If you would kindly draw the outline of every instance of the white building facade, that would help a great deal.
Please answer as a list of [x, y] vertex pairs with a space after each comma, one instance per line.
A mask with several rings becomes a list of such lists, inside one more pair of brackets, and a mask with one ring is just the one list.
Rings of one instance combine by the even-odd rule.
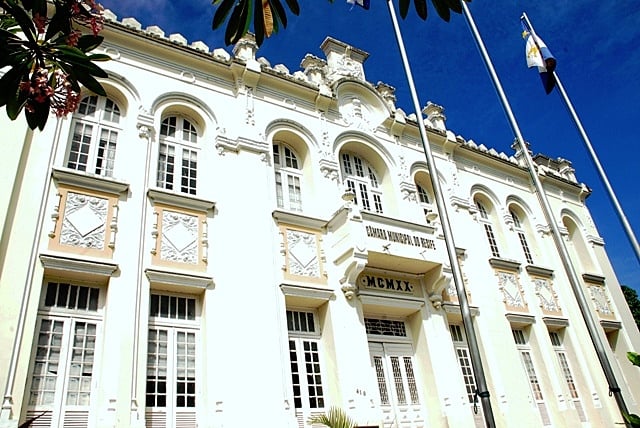
[[[308, 417], [335, 406], [343, 408], [362, 427], [484, 427], [480, 406], [474, 406], [475, 380], [435, 200], [415, 118], [396, 107], [393, 86], [367, 83], [363, 66], [368, 54], [329, 37], [321, 44], [325, 59], [307, 55], [296, 73], [257, 57], [257, 47], [250, 37], [239, 41], [231, 55], [152, 27], [143, 30], [132, 17], [119, 21], [111, 15], [100, 50], [113, 58], [102, 65], [111, 77], [103, 81], [108, 97], [85, 94], [76, 115], [56, 122], [52, 117], [43, 132], [29, 132], [23, 122], [0, 117], [4, 153], [0, 161], [0, 303], [0, 385], [4, 388], [0, 427], [11, 427], [38, 415], [34, 427], [305, 427]], [[622, 422], [522, 160], [468, 141], [447, 129], [442, 107], [429, 103], [423, 111], [470, 304], [497, 427], [611, 427]], [[539, 155], [534, 159], [560, 227], [627, 405], [639, 414], [640, 372], [626, 360], [626, 351], [640, 350], [640, 337], [585, 202], [590, 190], [577, 181], [569, 162]]]

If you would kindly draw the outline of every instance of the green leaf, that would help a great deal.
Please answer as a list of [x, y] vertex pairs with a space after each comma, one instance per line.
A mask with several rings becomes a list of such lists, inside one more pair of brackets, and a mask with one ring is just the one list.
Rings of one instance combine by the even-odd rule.
[[449, 22], [450, 20], [450, 12], [449, 8], [446, 3], [445, 0], [431, 0], [436, 9], [436, 10], [438, 14], [444, 21]]
[[28, 64], [20, 64], [22, 65], [10, 68], [0, 79], [0, 107], [7, 104], [11, 99], [16, 98], [20, 83], [24, 75], [25, 77], [29, 71]]
[[462, 4], [461, 2], [465, 0], [446, 0], [446, 3], [447, 7], [453, 11], [458, 14], [462, 13]]
[[426, 20], [427, 18], [427, 5], [426, 0], [414, 0], [414, 3], [416, 11], [418, 15], [421, 19]]
[[25, 110], [25, 115], [28, 124], [31, 129], [35, 129], [36, 127], [42, 130], [46, 124], [49, 115], [50, 109], [50, 99], [48, 99], [42, 103], [34, 103], [34, 108], [32, 112]]
[[638, 415], [634, 414], [624, 414], [624, 417], [626, 421], [630, 423], [633, 428], [637, 428], [640, 427], [640, 418]]
[[214, 30], [220, 27], [220, 26], [226, 19], [234, 4], [236, 0], [214, 0], [214, 5], [222, 3], [218, 8], [215, 13], [212, 21], [212, 29]]
[[282, 24], [282, 25], [285, 29], [287, 26], [287, 21], [286, 12], [280, 0], [269, 0], [270, 5], [272, 6], [272, 10], [275, 12], [274, 15]]
[[82, 51], [85, 52], [91, 51], [97, 47], [103, 42], [104, 38], [103, 36], [96, 36], [87, 34], [89, 35], [84, 35], [79, 38], [76, 47]]
[[410, 0], [400, 0], [399, 3], [400, 14], [403, 19], [405, 19], [408, 13], [410, 2]]
[[76, 73], [70, 76], [77, 79], [81, 83], [88, 89], [97, 95], [106, 96], [106, 92], [100, 83], [92, 76], [88, 74], [80, 73]]
[[250, 16], [249, 15], [249, 8], [251, 0], [241, 0], [234, 8], [228, 23], [225, 35], [225, 43], [228, 45], [235, 43], [245, 34], [248, 28]]
[[6, 107], [7, 115], [11, 120], [15, 120], [19, 115], [23, 109], [26, 104], [26, 102], [29, 94], [25, 91], [18, 91], [14, 93], [14, 96], [10, 97], [7, 103]]
[[93, 55], [88, 55], [87, 58], [91, 61], [109, 61], [113, 58], [107, 54], [91, 54]]
[[289, 8], [294, 15], [298, 16], [300, 12], [299, 4], [298, 4], [297, 0], [286, 0], [286, 2]]
[[19, 5], [13, 0], [6, 0], [6, 2], [3, 6], [16, 21], [20, 27], [25, 36], [33, 45], [37, 45], [35, 38], [36, 31], [35, 25], [32, 19], [23, 8]]
[[632, 362], [632, 364], [636, 366], [640, 366], [640, 354], [633, 352], [627, 352], [627, 356], [628, 360]]
[[253, 15], [254, 19], [254, 29], [256, 40], [257, 45], [259, 46], [263, 43], [265, 34], [264, 10], [263, 9], [262, 0], [254, 0], [254, 11]]

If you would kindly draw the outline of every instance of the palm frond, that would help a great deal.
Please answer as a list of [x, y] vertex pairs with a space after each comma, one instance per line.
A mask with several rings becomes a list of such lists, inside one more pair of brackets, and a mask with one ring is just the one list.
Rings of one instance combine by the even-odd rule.
[[321, 424], [326, 426], [330, 428], [355, 428], [356, 424], [347, 414], [343, 409], [336, 407], [331, 407], [328, 412], [323, 414], [312, 416], [308, 421], [309, 424]]

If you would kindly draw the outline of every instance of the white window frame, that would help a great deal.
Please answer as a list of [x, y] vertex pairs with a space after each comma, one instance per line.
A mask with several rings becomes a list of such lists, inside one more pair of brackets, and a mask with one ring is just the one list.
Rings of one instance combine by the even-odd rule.
[[[150, 428], [184, 428], [196, 425], [201, 398], [201, 382], [200, 305], [198, 296], [164, 292], [151, 291], [150, 298], [150, 308], [147, 343], [145, 395], [145, 411], [146, 426]], [[158, 296], [161, 301], [167, 300], [171, 308], [184, 308], [184, 310], [170, 309], [166, 314], [152, 315], [154, 296]], [[181, 347], [180, 336], [193, 339], [190, 344], [187, 340], [185, 347]], [[193, 319], [189, 319], [189, 306], [184, 306], [181, 302], [187, 305], [190, 301], [193, 305]], [[160, 381], [154, 383], [156, 375], [164, 373], [164, 382]], [[158, 332], [166, 332], [166, 341], [159, 340]], [[157, 345], [165, 342], [164, 352], [160, 352], [163, 348]], [[150, 401], [159, 402], [159, 406], [150, 405]], [[153, 392], [149, 386], [153, 383]], [[158, 397], [164, 395], [164, 401]], [[164, 367], [161, 361], [166, 361]]]
[[492, 256], [499, 258], [500, 256], [500, 252], [495, 232], [493, 227], [492, 220], [489, 214], [484, 205], [478, 198], [474, 201], [480, 215], [479, 221], [483, 226], [487, 240]]
[[69, 141], [65, 155], [65, 166], [76, 171], [86, 172], [105, 177], [113, 177], [118, 136], [122, 131], [120, 123], [123, 114], [117, 102], [110, 98], [96, 95], [88, 95], [80, 101], [78, 109], [74, 114], [71, 123]]
[[469, 349], [466, 338], [465, 330], [463, 325], [452, 323], [449, 328], [461, 377], [464, 384], [476, 427], [481, 428], [485, 427], [482, 406], [478, 405], [476, 392], [477, 388]]
[[[103, 288], [90, 284], [49, 279], [44, 282], [34, 337], [27, 388], [25, 388], [25, 401], [27, 405], [26, 417], [31, 418], [41, 415], [38, 421], [45, 426], [56, 428], [69, 425], [90, 425], [96, 403], [98, 379], [98, 370], [100, 364], [104, 294]], [[97, 293], [95, 304], [78, 305], [81, 290]], [[50, 286], [56, 286], [56, 302], [48, 301]], [[68, 286], [66, 295], [75, 297], [57, 300], [64, 286]], [[85, 329], [86, 334], [82, 334], [81, 326], [93, 326], [93, 329]], [[45, 391], [49, 391], [48, 398], [43, 401], [37, 397], [44, 398]], [[45, 330], [47, 324], [59, 327]], [[47, 373], [42, 373], [40, 367], [46, 369]], [[52, 351], [57, 348], [58, 352]]]
[[353, 192], [355, 196], [354, 201], [362, 210], [383, 214], [382, 192], [380, 180], [374, 168], [364, 159], [351, 153], [343, 152], [340, 157], [343, 179], [346, 188]]
[[198, 144], [200, 132], [193, 120], [181, 115], [172, 114], [164, 117], [161, 122], [158, 152], [156, 182], [157, 187], [177, 193], [193, 195], [197, 194], [198, 169], [197, 160], [200, 150]]
[[576, 384], [576, 380], [571, 369], [571, 365], [569, 361], [569, 357], [564, 347], [562, 335], [557, 332], [551, 331], [548, 333], [558, 361], [558, 363], [568, 389], [571, 403], [576, 410], [578, 414], [580, 422], [588, 422], [587, 416], [585, 412], [579, 395], [578, 388]]
[[286, 209], [298, 212], [302, 212], [302, 197], [303, 175], [300, 158], [292, 148], [282, 141], [274, 141], [272, 146], [273, 148], [274, 173], [276, 192], [276, 200], [278, 208]]
[[[327, 407], [327, 397], [323, 357], [320, 328], [316, 312], [308, 309], [288, 308], [286, 312], [288, 336], [288, 347], [291, 376], [290, 381], [294, 408], [299, 428], [307, 427], [306, 422], [310, 416], [323, 413]], [[308, 372], [307, 357], [311, 358], [313, 374]], [[308, 381], [309, 377], [313, 378], [314, 382], [311, 386]]]
[[512, 334], [523, 366], [524, 372], [530, 387], [531, 396], [538, 410], [542, 420], [543, 426], [548, 426], [552, 425], [549, 413], [547, 408], [542, 389], [543, 389], [540, 378], [537, 374], [536, 367], [529, 342], [528, 337], [528, 333], [522, 329], [516, 328], [512, 328]]
[[531, 248], [528, 243], [525, 230], [519, 217], [516, 212], [512, 208], [509, 211], [511, 217], [513, 221], [514, 229], [517, 235], [527, 263], [532, 264], [534, 263]]

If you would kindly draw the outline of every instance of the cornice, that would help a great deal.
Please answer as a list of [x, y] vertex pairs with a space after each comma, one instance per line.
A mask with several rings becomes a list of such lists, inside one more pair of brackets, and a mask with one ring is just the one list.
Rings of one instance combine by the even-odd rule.
[[95, 191], [117, 195], [127, 192], [130, 184], [113, 179], [87, 173], [64, 168], [53, 168], [52, 173], [52, 177], [57, 183], [72, 186], [90, 189]]

